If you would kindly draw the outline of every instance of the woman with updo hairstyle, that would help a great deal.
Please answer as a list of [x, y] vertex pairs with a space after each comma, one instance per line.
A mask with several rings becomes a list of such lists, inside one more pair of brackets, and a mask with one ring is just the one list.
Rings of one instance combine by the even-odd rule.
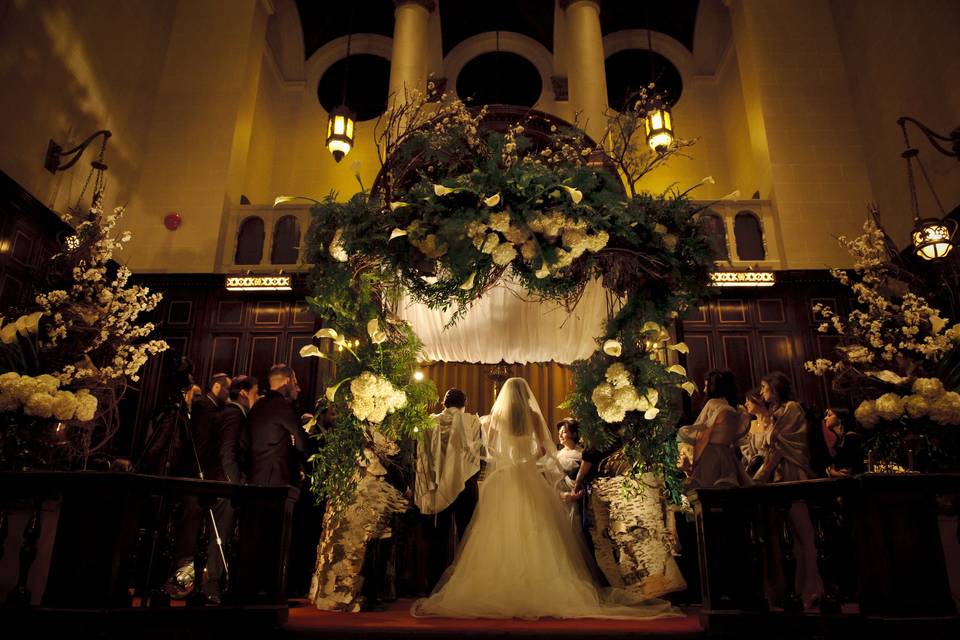
[[556, 456], [565, 475], [563, 481], [561, 496], [567, 509], [571, 524], [579, 535], [581, 528], [581, 513], [579, 501], [566, 499], [573, 492], [582, 461], [583, 452], [580, 446], [580, 431], [579, 422], [572, 418], [565, 418], [556, 424], [561, 445]]
[[730, 486], [749, 486], [751, 482], [743, 467], [737, 458], [736, 445], [747, 432], [749, 425], [749, 415], [737, 408], [738, 403], [736, 379], [730, 370], [715, 370], [708, 371], [705, 377], [704, 392], [708, 399], [694, 424], [680, 428], [678, 435], [679, 443], [692, 448], [692, 455], [683, 459], [680, 466], [688, 476], [685, 485], [687, 490], [702, 488]]

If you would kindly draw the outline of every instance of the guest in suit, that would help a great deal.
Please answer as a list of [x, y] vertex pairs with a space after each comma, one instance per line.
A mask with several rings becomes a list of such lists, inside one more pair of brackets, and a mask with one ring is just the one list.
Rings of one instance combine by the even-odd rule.
[[192, 477], [202, 477], [208, 479], [222, 479], [219, 456], [219, 432], [218, 415], [228, 401], [231, 378], [226, 373], [216, 373], [211, 377], [207, 392], [195, 398], [192, 404], [190, 424], [200, 468], [196, 469], [196, 460], [192, 466], [193, 470]]
[[[219, 437], [217, 475], [213, 479], [238, 484], [245, 482], [240, 446], [241, 434], [247, 430], [247, 417], [249, 410], [258, 399], [258, 386], [256, 378], [240, 375], [232, 380], [229, 389], [229, 397], [217, 416], [217, 432]], [[224, 580], [227, 573], [216, 540], [212, 539], [208, 550], [207, 579], [203, 586], [203, 591], [209, 601], [219, 603]], [[217, 500], [213, 509], [221, 542], [225, 548], [232, 538], [235, 514], [233, 507], [229, 500]]]
[[253, 406], [248, 415], [248, 425], [250, 461], [249, 484], [276, 486], [288, 485], [299, 486], [301, 480], [298, 468], [305, 450], [307, 437], [300, 423], [300, 414], [295, 405], [299, 390], [295, 374], [289, 366], [280, 363], [271, 368], [269, 374], [269, 392]]

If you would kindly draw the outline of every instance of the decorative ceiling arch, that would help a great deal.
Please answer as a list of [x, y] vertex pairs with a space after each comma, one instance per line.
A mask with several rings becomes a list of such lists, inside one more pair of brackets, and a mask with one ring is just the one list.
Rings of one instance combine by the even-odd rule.
[[268, 21], [266, 40], [285, 81], [304, 79], [305, 65], [303, 31], [300, 19], [300, 14], [294, 0], [274, 0], [275, 11]]
[[[542, 102], [547, 89], [552, 86], [551, 79], [553, 72], [553, 56], [546, 47], [534, 39], [519, 33], [500, 31], [499, 36], [499, 50], [522, 56], [536, 67], [541, 76], [542, 91], [536, 103]], [[443, 64], [444, 74], [453, 87], [463, 67], [471, 60], [482, 54], [497, 51], [497, 32], [485, 32], [466, 39], [454, 47], [444, 59]]]
[[[344, 36], [331, 41], [316, 51], [306, 62], [305, 81], [308, 92], [315, 95], [322, 76], [334, 64], [345, 57], [347, 48], [347, 37]], [[392, 39], [378, 34], [360, 33], [352, 35], [350, 43], [351, 54], [369, 54], [390, 60], [392, 51]], [[319, 101], [314, 101], [318, 109], [322, 110]]]

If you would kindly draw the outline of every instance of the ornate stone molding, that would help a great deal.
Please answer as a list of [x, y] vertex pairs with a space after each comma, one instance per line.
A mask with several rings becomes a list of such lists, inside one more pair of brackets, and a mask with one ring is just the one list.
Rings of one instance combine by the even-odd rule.
[[554, 99], [558, 101], [564, 101], [569, 100], [568, 81], [567, 76], [552, 76], [551, 79], [552, 88], [554, 95]]

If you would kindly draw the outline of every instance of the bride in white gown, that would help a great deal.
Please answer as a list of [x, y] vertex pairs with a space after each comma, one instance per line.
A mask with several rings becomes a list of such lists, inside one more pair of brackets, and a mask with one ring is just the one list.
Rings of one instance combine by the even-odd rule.
[[571, 528], [559, 497], [559, 481], [564, 476], [556, 458], [557, 450], [532, 391], [524, 378], [511, 378], [505, 383], [496, 400], [484, 434], [488, 465], [485, 479], [481, 484], [478, 505], [453, 565], [446, 572], [430, 597], [415, 602], [410, 613], [418, 617], [498, 618], [647, 618], [679, 614], [664, 600], [632, 603], [624, 591], [599, 587], [593, 577], [590, 554]]

